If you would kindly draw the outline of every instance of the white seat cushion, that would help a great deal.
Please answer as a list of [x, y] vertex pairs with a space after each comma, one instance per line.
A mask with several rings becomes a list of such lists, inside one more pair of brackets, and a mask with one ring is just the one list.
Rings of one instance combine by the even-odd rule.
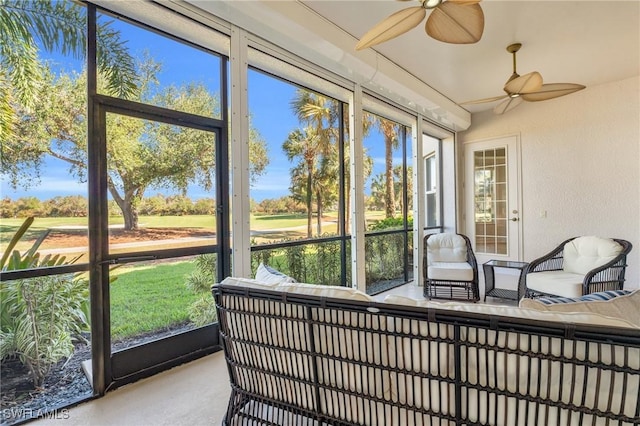
[[456, 281], [473, 281], [473, 270], [470, 264], [466, 262], [433, 262], [428, 267], [428, 275], [429, 279]]
[[583, 287], [584, 275], [562, 271], [544, 271], [540, 272], [530, 273], [526, 275], [526, 287], [531, 290], [538, 291], [545, 293], [566, 297], [580, 297], [583, 293]]
[[612, 239], [593, 236], [577, 237], [565, 245], [563, 251], [563, 271], [585, 275], [590, 271], [611, 261], [622, 252], [623, 247]]

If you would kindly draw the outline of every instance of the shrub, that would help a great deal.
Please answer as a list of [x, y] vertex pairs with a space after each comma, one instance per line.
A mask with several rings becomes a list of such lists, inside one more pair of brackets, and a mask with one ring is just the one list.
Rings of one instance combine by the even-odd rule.
[[[300, 241], [300, 244], [276, 248], [263, 248], [251, 252], [251, 265], [254, 273], [261, 262], [276, 269], [300, 282], [315, 283], [329, 285], [341, 285], [341, 243], [337, 241], [325, 242], [308, 242]], [[284, 239], [274, 243], [290, 242], [290, 239]]]
[[197, 326], [201, 326], [217, 321], [217, 316], [215, 306], [211, 291], [211, 287], [217, 280], [217, 256], [214, 254], [204, 254], [196, 257], [194, 261], [196, 266], [196, 270], [186, 278], [185, 284], [188, 289], [194, 293], [202, 296], [188, 308], [189, 319]]
[[[381, 230], [397, 228], [404, 228], [404, 221], [402, 217], [393, 217], [391, 218], [386, 218], [375, 222], [369, 226], [369, 230]], [[412, 227], [412, 218], [409, 216], [407, 226], [410, 230]]]
[[402, 276], [404, 271], [404, 234], [391, 234], [389, 235], [368, 235], [365, 240], [365, 249], [366, 281], [367, 285], [376, 282], [395, 279]]
[[88, 287], [86, 281], [68, 274], [3, 282], [0, 291], [2, 295], [2, 326], [0, 330], [0, 356], [16, 355], [29, 371], [35, 387], [41, 386], [51, 366], [60, 360], [73, 354], [73, 338], [78, 337], [82, 331], [88, 328], [87, 317], [83, 308], [88, 297]]
[[[73, 339], [79, 337], [81, 332], [88, 329], [88, 284], [81, 274], [61, 274], [14, 280], [0, 283], [0, 298], [2, 302], [0, 313], [0, 357], [16, 356], [29, 371], [35, 387], [41, 386], [51, 366], [63, 358], [71, 356], [74, 350]], [[48, 233], [44, 233], [24, 255], [13, 249], [33, 222], [33, 217], [29, 217], [23, 224], [9, 243], [0, 262], [3, 271], [74, 264], [80, 256], [67, 261], [65, 256], [49, 255], [42, 257], [37, 250]]]

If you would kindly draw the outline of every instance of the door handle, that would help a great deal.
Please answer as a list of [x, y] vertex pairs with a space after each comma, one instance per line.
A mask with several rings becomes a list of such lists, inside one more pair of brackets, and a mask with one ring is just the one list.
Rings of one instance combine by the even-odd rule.
[[514, 222], [516, 222], [520, 219], [516, 217], [509, 219]]

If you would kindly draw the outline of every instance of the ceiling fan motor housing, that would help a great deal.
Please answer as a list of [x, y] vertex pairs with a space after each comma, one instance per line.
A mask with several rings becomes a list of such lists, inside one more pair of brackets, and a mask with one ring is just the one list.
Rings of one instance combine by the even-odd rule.
[[506, 50], [513, 55], [513, 73], [504, 85], [503, 89], [506, 95], [467, 102], [462, 104], [474, 104], [486, 102], [502, 101], [494, 107], [495, 114], [502, 114], [514, 108], [523, 101], [534, 102], [547, 100], [573, 93], [585, 88], [585, 86], [571, 83], [561, 83], [543, 84], [543, 80], [541, 75], [537, 70], [521, 76], [516, 72], [516, 54], [523, 45], [520, 43], [514, 43], [507, 46]]

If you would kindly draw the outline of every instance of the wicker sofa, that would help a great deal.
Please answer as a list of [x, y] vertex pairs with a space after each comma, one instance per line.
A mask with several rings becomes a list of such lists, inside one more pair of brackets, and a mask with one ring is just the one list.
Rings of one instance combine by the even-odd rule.
[[232, 391], [223, 425], [468, 425], [640, 425], [640, 329], [622, 320], [592, 313], [558, 313], [519, 308], [457, 303], [443, 304], [391, 296], [381, 303], [354, 289], [291, 283], [271, 284], [248, 279], [228, 278], [213, 289]]

